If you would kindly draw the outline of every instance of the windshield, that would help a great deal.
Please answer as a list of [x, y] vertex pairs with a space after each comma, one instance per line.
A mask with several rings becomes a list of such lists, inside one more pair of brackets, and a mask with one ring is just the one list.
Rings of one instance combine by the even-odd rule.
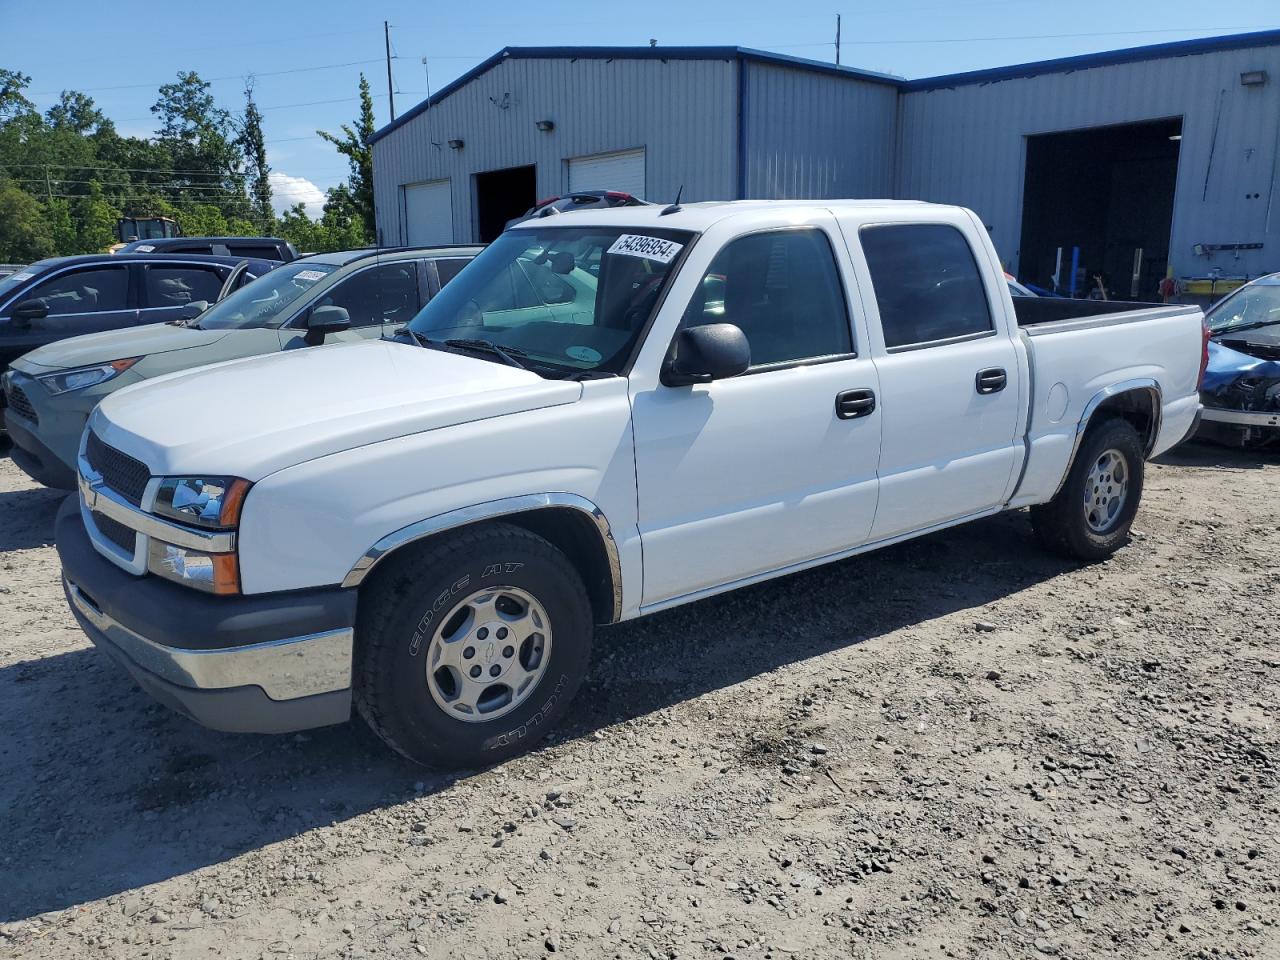
[[0, 278], [0, 302], [12, 292], [32, 278], [35, 274], [28, 268], [24, 268], [15, 273]]
[[452, 339], [485, 340], [528, 358], [530, 364], [569, 373], [587, 371], [620, 372], [660, 297], [678, 257], [694, 235], [686, 231], [647, 228], [564, 227], [509, 230], [489, 246], [414, 317], [408, 327], [420, 337], [437, 342]]
[[195, 325], [201, 329], [236, 329], [277, 327], [287, 319], [288, 307], [338, 267], [331, 264], [296, 262], [273, 270], [235, 291], [200, 315]]
[[1209, 328], [1215, 334], [1246, 326], [1268, 325], [1280, 323], [1280, 284], [1254, 283], [1245, 286], [1224, 300], [1207, 314], [1206, 321]]

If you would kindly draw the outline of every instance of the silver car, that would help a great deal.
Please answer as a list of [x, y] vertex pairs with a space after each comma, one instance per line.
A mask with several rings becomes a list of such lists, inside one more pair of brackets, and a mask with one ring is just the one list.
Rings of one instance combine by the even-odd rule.
[[288, 263], [247, 284], [197, 316], [178, 321], [79, 336], [41, 347], [14, 360], [4, 375], [5, 423], [13, 443], [11, 457], [30, 477], [48, 486], [73, 490], [79, 441], [90, 412], [106, 394], [142, 380], [227, 360], [299, 348], [329, 342], [380, 338], [406, 322], [480, 251], [478, 245], [390, 250], [369, 249], [311, 256]]

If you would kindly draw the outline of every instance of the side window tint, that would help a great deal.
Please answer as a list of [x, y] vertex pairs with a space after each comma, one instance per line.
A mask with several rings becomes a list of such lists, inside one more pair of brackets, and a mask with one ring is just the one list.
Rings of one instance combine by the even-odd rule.
[[31, 293], [30, 298], [42, 300], [48, 307], [50, 315], [58, 315], [113, 311], [127, 309], [128, 295], [128, 280], [126, 267], [108, 267], [104, 268], [81, 270], [63, 274], [40, 285]]
[[807, 228], [753, 234], [732, 241], [717, 254], [684, 314], [684, 326], [724, 322], [739, 326], [750, 344], [752, 367], [851, 353], [853, 349], [848, 313], [832, 248], [823, 231]]
[[364, 270], [342, 282], [328, 295], [319, 300], [316, 306], [331, 305], [346, 308], [353, 327], [362, 327], [385, 322], [407, 322], [418, 311], [416, 264], [412, 261], [397, 261]]
[[181, 307], [191, 302], [203, 300], [212, 303], [217, 300], [224, 278], [212, 269], [192, 267], [166, 267], [150, 266], [145, 271], [146, 306], [150, 308], [167, 307]]
[[926, 343], [993, 330], [988, 298], [978, 266], [968, 241], [957, 228], [943, 224], [889, 224], [863, 227], [859, 234], [869, 268], [887, 348]]
[[451, 280], [470, 262], [469, 259], [450, 258], [448, 259], [439, 259], [435, 261], [441, 287], [445, 285]]

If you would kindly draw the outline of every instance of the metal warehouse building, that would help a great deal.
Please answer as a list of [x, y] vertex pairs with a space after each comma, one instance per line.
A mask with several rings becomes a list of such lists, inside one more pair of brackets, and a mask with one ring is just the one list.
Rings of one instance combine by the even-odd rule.
[[1116, 295], [1152, 297], [1167, 270], [1182, 278], [1251, 276], [1280, 269], [1280, 212], [1274, 208], [1280, 172], [1280, 31], [1172, 43], [915, 81], [735, 47], [657, 48], [505, 48], [377, 133], [372, 146], [379, 241], [388, 244], [490, 240], [538, 198], [580, 189], [617, 189], [667, 201], [683, 186], [685, 199], [895, 197], [964, 204], [982, 216], [1008, 269], [1033, 283], [1086, 284], [1099, 273]]

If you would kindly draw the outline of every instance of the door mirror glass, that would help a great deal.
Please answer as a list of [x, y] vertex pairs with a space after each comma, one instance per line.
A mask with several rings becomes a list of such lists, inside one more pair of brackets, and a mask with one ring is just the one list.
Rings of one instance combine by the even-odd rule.
[[12, 311], [12, 317], [17, 321], [28, 324], [35, 320], [46, 318], [50, 312], [47, 304], [37, 299], [29, 299], [16, 304]]
[[751, 352], [746, 336], [740, 328], [730, 323], [714, 323], [685, 328], [680, 331], [662, 371], [661, 381], [668, 386], [678, 386], [701, 383], [738, 376], [747, 370], [751, 363]]
[[187, 303], [181, 309], [181, 317], [184, 319], [194, 319], [204, 312], [209, 306], [209, 302], [205, 300], [199, 300]]
[[322, 343], [326, 335], [345, 331], [351, 328], [351, 321], [347, 310], [342, 307], [331, 305], [315, 307], [310, 313], [307, 320], [307, 332], [306, 339], [307, 343], [314, 345]]

